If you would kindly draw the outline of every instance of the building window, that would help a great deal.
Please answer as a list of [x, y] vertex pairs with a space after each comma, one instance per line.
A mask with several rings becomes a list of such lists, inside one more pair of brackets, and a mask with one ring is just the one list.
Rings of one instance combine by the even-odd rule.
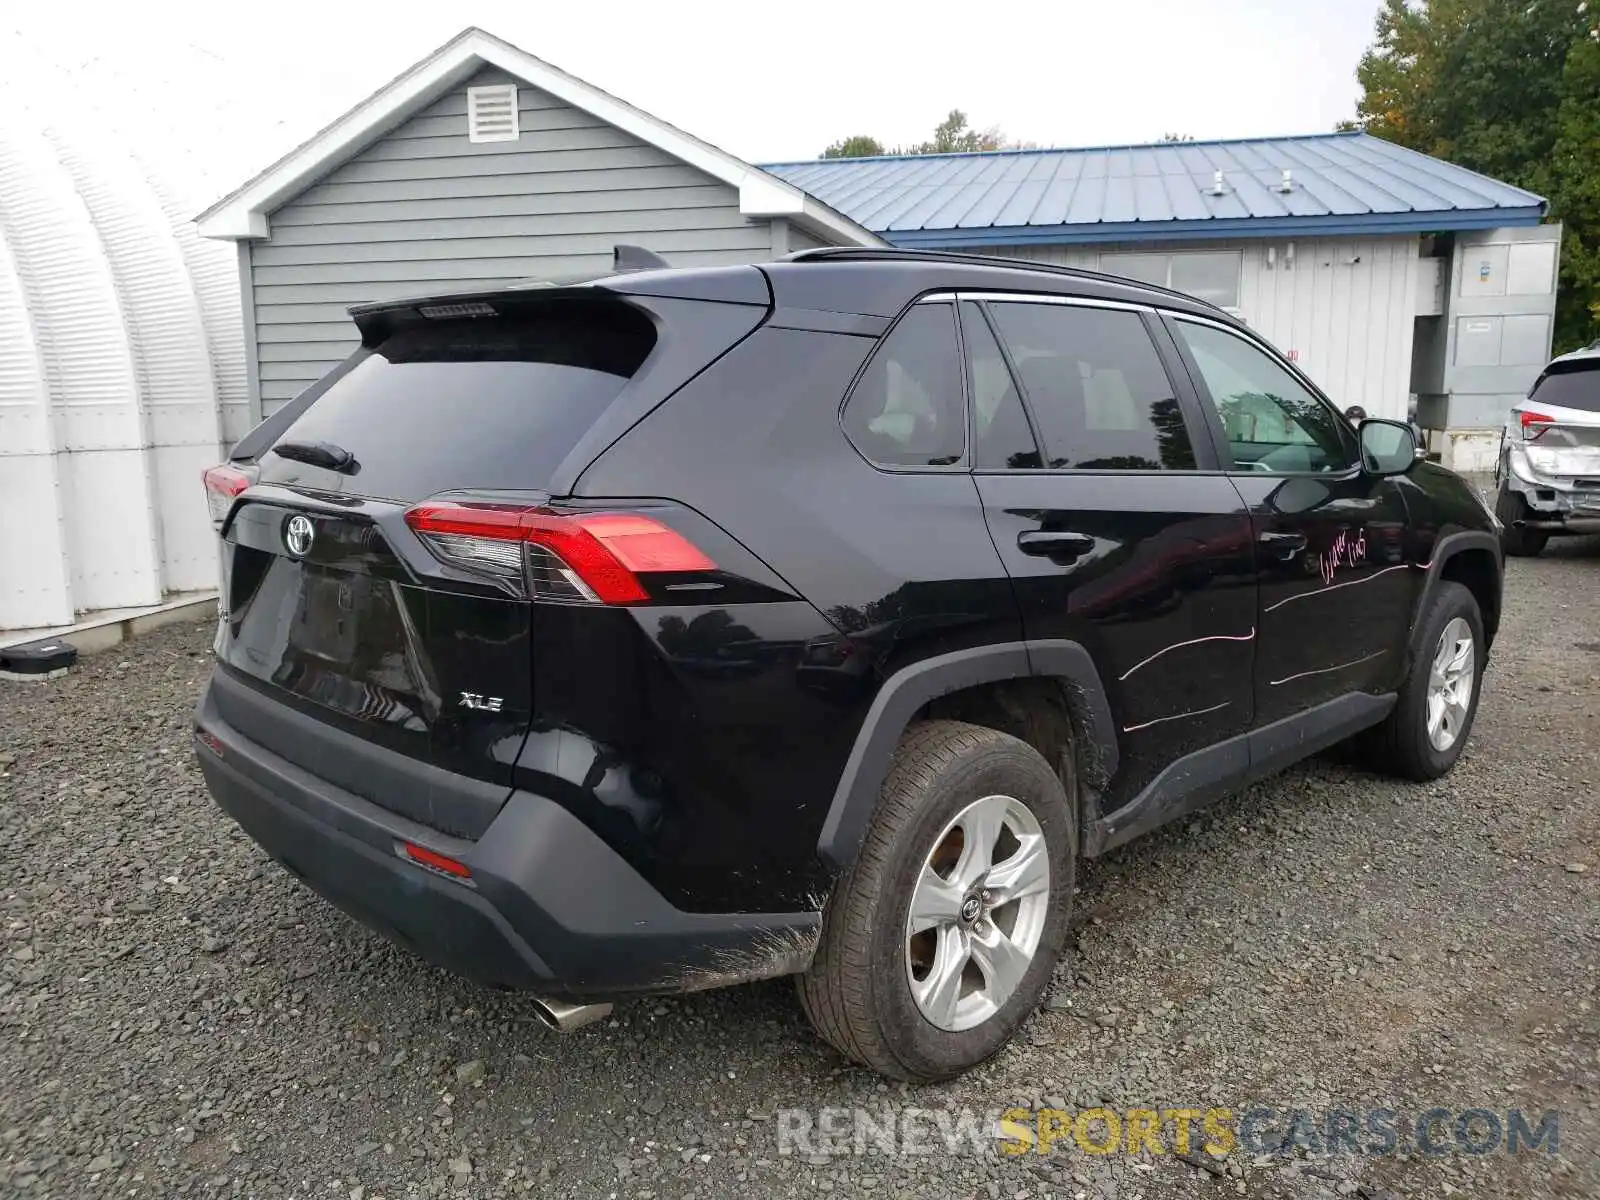
[[1105, 253], [1100, 256], [1100, 268], [1108, 272], [1179, 291], [1226, 309], [1238, 309], [1242, 261], [1242, 251], [1196, 251], [1165, 253]]

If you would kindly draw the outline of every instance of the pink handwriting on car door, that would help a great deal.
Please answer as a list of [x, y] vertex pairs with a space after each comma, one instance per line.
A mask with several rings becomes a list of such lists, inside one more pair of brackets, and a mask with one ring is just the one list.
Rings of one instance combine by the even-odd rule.
[[1351, 567], [1366, 560], [1367, 549], [1364, 530], [1352, 537], [1349, 531], [1341, 531], [1329, 549], [1320, 555], [1321, 576], [1324, 584], [1331, 584], [1339, 567]]

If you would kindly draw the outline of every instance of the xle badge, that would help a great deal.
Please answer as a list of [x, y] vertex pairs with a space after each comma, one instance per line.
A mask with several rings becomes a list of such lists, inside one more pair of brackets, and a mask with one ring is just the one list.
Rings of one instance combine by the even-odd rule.
[[462, 707], [489, 712], [500, 712], [503, 705], [503, 698], [462, 691], [460, 695], [460, 703]]

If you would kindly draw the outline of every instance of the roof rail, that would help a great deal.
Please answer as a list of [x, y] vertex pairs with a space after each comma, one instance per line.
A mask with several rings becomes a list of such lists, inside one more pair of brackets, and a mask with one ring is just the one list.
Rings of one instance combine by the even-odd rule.
[[1129, 285], [1211, 308], [1227, 316], [1226, 312], [1210, 302], [1169, 288], [1100, 271], [997, 256], [945, 251], [887, 247], [822, 247], [790, 253], [781, 260], [797, 262], [820, 261], [896, 261], [939, 262], [960, 265], [998, 267]]

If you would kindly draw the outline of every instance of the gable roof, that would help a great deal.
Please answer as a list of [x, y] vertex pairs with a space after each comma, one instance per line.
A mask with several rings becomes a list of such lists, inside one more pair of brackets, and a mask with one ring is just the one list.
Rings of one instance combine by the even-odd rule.
[[[1543, 197], [1360, 132], [1280, 138], [779, 163], [765, 168], [816, 196], [898, 245], [932, 247], [1039, 242], [1074, 243], [1143, 239], [1406, 233], [1538, 224], [1546, 211]], [[1285, 170], [1290, 171], [1290, 190], [1281, 192]]]
[[480, 29], [470, 27], [197, 217], [198, 232], [205, 237], [235, 240], [268, 237], [270, 214], [348, 159], [487, 66], [493, 66], [656, 147], [738, 190], [740, 213], [751, 218], [786, 217], [827, 239], [862, 245], [881, 245], [877, 236], [793, 184], [761, 170]]

